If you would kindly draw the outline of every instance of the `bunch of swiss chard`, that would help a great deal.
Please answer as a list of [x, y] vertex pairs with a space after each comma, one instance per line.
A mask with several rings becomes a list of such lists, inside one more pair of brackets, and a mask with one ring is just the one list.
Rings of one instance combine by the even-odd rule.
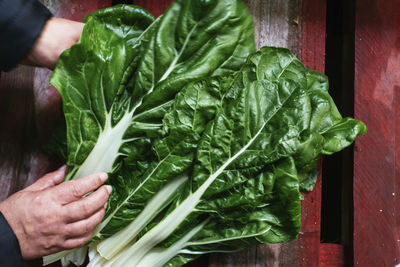
[[180, 266], [204, 253], [234, 251], [261, 243], [287, 242], [296, 238], [300, 227], [302, 190], [311, 190], [316, 180], [316, 162], [321, 154], [329, 155], [350, 145], [358, 135], [366, 132], [365, 124], [350, 118], [342, 118], [328, 92], [328, 79], [322, 74], [308, 69], [285, 48], [264, 47], [256, 52], [252, 20], [245, 5], [240, 0], [176, 0], [160, 18], [154, 19], [152, 15], [139, 7], [122, 5], [97, 11], [86, 18], [81, 40], [61, 56], [51, 80], [62, 96], [66, 124], [55, 136], [48, 148], [67, 161], [69, 172], [67, 179], [73, 179], [100, 171], [109, 172], [109, 182], [113, 187], [104, 219], [97, 227], [92, 241], [84, 247], [44, 257], [45, 264], [63, 258], [64, 263], [71, 261], [78, 265], [82, 264], [89, 248], [90, 266]]

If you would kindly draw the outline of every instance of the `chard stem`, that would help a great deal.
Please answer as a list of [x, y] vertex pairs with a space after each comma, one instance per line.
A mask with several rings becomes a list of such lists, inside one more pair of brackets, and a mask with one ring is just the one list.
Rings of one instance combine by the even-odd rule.
[[147, 253], [140, 261], [136, 266], [139, 267], [146, 267], [150, 266], [155, 267], [159, 267], [163, 266], [175, 256], [184, 248], [188, 245], [188, 241], [203, 228], [203, 226], [209, 221], [207, 220], [200, 224], [195, 227], [179, 240], [169, 247], [165, 249], [158, 248], [154, 248]]
[[146, 206], [136, 219], [132, 221], [129, 225], [117, 233], [106, 239], [100, 242], [97, 247], [97, 250], [101, 256], [109, 260], [113, 257], [133, 240], [142, 229], [156, 216], [158, 211], [170, 200], [172, 195], [176, 192], [180, 186], [188, 180], [187, 174], [185, 173], [167, 184], [156, 194], [150, 199]]

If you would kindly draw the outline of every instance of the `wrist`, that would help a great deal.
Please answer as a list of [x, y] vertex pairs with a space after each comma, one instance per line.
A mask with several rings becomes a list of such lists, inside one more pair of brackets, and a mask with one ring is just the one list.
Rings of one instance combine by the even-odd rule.
[[[21, 255], [22, 258], [25, 258], [25, 250], [23, 246], [24, 244], [23, 238], [24, 234], [24, 230], [22, 225], [20, 224], [18, 219], [13, 215], [15, 215], [12, 211], [12, 205], [10, 205], [10, 199], [7, 199], [0, 203], [0, 212], [4, 218], [13, 235], [15, 239], [15, 242], [18, 246], [18, 250]], [[13, 199], [14, 201], [16, 197], [18, 197], [17, 193], [9, 197]]]
[[79, 40], [84, 24], [77, 22], [59, 18], [51, 17], [46, 23], [41, 34], [35, 43], [31, 51], [24, 62], [24, 64], [53, 69], [55, 66], [60, 55], [64, 50], [69, 48]]

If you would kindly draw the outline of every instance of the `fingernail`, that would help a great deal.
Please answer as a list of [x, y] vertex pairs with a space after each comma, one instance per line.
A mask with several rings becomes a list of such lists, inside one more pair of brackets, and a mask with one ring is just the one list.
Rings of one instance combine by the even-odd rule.
[[104, 205], [104, 209], [108, 208], [107, 207], [107, 201]]
[[107, 185], [105, 186], [107, 191], [108, 191], [109, 195], [112, 191], [112, 187], [109, 185]]
[[66, 165], [62, 165], [58, 170], [58, 172], [60, 172], [65, 173], [66, 171], [67, 166]]
[[100, 173], [99, 176], [102, 182], [105, 182], [107, 180], [108, 176], [106, 173]]

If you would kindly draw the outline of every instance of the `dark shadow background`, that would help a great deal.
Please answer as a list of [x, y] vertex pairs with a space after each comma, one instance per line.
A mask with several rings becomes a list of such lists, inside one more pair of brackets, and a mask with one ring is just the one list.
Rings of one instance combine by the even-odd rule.
[[[352, 242], [353, 224], [353, 148], [352, 146], [340, 152], [325, 158], [323, 162], [321, 226], [321, 242], [337, 243], [344, 245], [344, 259], [345, 265], [353, 265], [353, 246]], [[354, 44], [355, 22], [355, 0], [327, 0], [327, 13], [326, 66], [325, 71], [329, 78], [330, 84], [330, 93], [343, 117], [354, 116]]]

